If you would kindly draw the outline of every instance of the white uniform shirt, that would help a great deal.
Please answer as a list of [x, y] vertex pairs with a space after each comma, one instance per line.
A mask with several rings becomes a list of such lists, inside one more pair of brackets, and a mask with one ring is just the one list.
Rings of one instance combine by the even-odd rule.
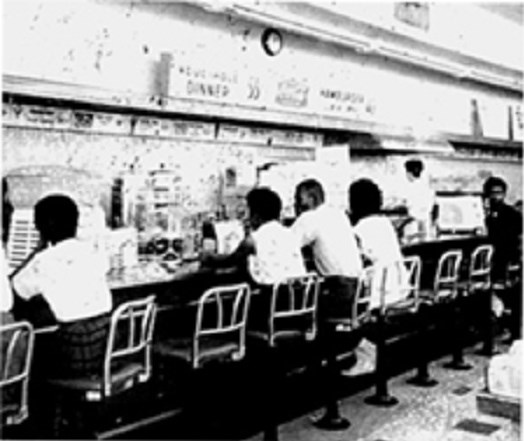
[[404, 196], [405, 202], [408, 212], [408, 214], [418, 220], [425, 221], [429, 220], [432, 208], [435, 202], [435, 193], [431, 188], [427, 180], [422, 177], [412, 181], [407, 181], [404, 189], [405, 193]]
[[111, 311], [112, 307], [112, 298], [106, 279], [107, 260], [95, 253], [91, 245], [76, 239], [67, 239], [38, 253], [13, 279], [13, 285], [17, 293], [23, 298], [28, 299], [41, 293], [45, 298], [58, 321], [67, 322], [89, 318]]
[[274, 284], [285, 279], [285, 278], [305, 275], [306, 272], [299, 244], [296, 238], [289, 229], [285, 227], [277, 221], [271, 221], [264, 224], [251, 234], [255, 247], [255, 255], [249, 255], [249, 270], [252, 278], [259, 284]]
[[[407, 273], [404, 267], [401, 263], [403, 257], [401, 252], [399, 242], [395, 230], [391, 222], [387, 217], [379, 215], [372, 215], [360, 220], [354, 228], [355, 233], [359, 241], [361, 251], [365, 257], [371, 261], [374, 268], [373, 274], [374, 274], [371, 284], [371, 308], [379, 306], [381, 301], [381, 286], [384, 282], [385, 292], [385, 303], [387, 304], [404, 298], [409, 292], [405, 289], [401, 289], [407, 287]], [[386, 279], [383, 281], [384, 273], [386, 269]]]
[[321, 275], [334, 275], [350, 277], [358, 277], [362, 270], [362, 263], [353, 230], [349, 220], [345, 213], [338, 209], [323, 204], [316, 208], [302, 213], [292, 225], [292, 230], [297, 237], [301, 246], [312, 245], [314, 261]]

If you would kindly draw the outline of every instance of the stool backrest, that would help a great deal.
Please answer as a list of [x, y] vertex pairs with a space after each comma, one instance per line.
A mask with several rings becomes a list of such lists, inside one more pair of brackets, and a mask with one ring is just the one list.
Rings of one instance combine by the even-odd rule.
[[113, 394], [114, 381], [112, 373], [115, 368], [127, 364], [140, 365], [142, 370], [139, 378], [141, 382], [148, 380], [151, 374], [151, 357], [153, 332], [156, 315], [155, 297], [152, 295], [145, 298], [126, 302], [118, 306], [112, 314], [104, 363], [103, 382], [103, 392], [106, 397]]
[[196, 324], [192, 345], [192, 363], [194, 368], [198, 368], [201, 363], [202, 354], [201, 347], [202, 339], [211, 338], [217, 341], [223, 340], [225, 344], [233, 343], [238, 347], [232, 358], [238, 360], [244, 357], [245, 353], [246, 330], [247, 316], [250, 298], [250, 287], [245, 283], [212, 288], [206, 291], [200, 298], [198, 302]]
[[[422, 265], [421, 256], [413, 255], [404, 257], [402, 261], [402, 264], [405, 269], [405, 280], [400, 280], [401, 286], [401, 294], [403, 298], [399, 303], [399, 306], [403, 309], [408, 309], [414, 313], [418, 310], [420, 303], [420, 282]], [[403, 274], [399, 272], [399, 274]]]
[[378, 291], [380, 295], [380, 300], [379, 304], [380, 312], [384, 313], [388, 310], [407, 310], [412, 311], [417, 309], [419, 304], [419, 294], [420, 282], [421, 262], [420, 257], [414, 255], [405, 257], [400, 260], [395, 261], [387, 265], [375, 265], [374, 289]]
[[420, 256], [413, 255], [411, 256], [407, 256], [403, 258], [403, 263], [407, 271], [407, 284], [406, 288], [408, 291], [408, 297], [418, 298], [420, 289], [420, 281], [422, 265]]
[[[306, 275], [297, 277], [291, 277], [274, 285], [272, 291], [268, 330], [269, 328], [268, 342], [271, 347], [275, 346], [276, 340], [280, 335], [289, 335], [290, 330], [303, 335], [308, 340], [312, 340], [316, 337], [317, 329], [317, 310], [320, 281], [318, 276], [312, 272]], [[279, 325], [282, 327], [282, 331], [278, 330]], [[286, 328], [283, 327], [285, 323]]]
[[374, 274], [374, 267], [367, 267], [362, 271], [360, 276], [358, 279], [357, 287], [353, 304], [351, 318], [351, 329], [357, 329], [365, 323], [371, 319], [371, 285]]
[[463, 254], [461, 250], [450, 250], [440, 255], [434, 280], [433, 293], [435, 299], [444, 298], [452, 298], [456, 297]]
[[0, 326], [0, 333], [1, 352], [0, 365], [0, 390], [2, 399], [0, 412], [2, 416], [2, 424], [11, 425], [20, 423], [28, 417], [28, 386], [31, 363], [33, 353], [34, 337], [34, 331], [32, 325], [28, 322], [24, 321], [20, 321]]
[[485, 244], [479, 246], [472, 252], [469, 265], [469, 276], [468, 285], [469, 290], [480, 289], [489, 289], [491, 280], [491, 267], [493, 251], [493, 245]]

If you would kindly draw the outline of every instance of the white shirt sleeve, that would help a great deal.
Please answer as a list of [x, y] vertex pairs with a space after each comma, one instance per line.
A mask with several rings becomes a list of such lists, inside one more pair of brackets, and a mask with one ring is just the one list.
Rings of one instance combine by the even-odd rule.
[[353, 226], [353, 229], [356, 239], [359, 250], [363, 256], [368, 259], [373, 260], [374, 256], [372, 256], [372, 249], [368, 246], [367, 229], [365, 223], [361, 221], [357, 225]]
[[38, 256], [35, 256], [30, 262], [16, 274], [12, 280], [13, 286], [17, 294], [21, 297], [27, 300], [36, 295], [41, 294], [42, 288], [41, 272], [39, 267]]
[[316, 238], [316, 231], [314, 219], [311, 215], [311, 212], [306, 212], [299, 216], [292, 225], [291, 228], [292, 233], [294, 234], [299, 243], [300, 247], [303, 247], [312, 244]]

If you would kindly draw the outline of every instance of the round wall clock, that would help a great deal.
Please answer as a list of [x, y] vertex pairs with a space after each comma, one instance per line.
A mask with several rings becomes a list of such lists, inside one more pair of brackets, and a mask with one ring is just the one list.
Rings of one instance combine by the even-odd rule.
[[264, 50], [268, 55], [273, 56], [277, 55], [282, 49], [283, 45], [283, 39], [281, 33], [277, 30], [273, 28], [267, 28], [263, 33], [261, 38], [262, 44]]

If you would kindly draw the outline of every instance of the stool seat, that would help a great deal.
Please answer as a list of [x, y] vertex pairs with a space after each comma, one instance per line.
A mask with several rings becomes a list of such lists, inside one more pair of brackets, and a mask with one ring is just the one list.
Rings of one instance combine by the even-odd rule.
[[[193, 360], [192, 348], [193, 338], [179, 338], [177, 339], [169, 339], [154, 345], [154, 352], [160, 355], [177, 358], [189, 363]], [[202, 359], [229, 357], [233, 356], [239, 349], [238, 343], [215, 337], [212, 339], [202, 339], [199, 343], [199, 357]]]
[[449, 300], [454, 298], [457, 290], [451, 289], [442, 289], [435, 292], [433, 289], [422, 289], [419, 293], [420, 301], [429, 304], [433, 304], [441, 302], [445, 300]]
[[[102, 379], [102, 375], [93, 375], [91, 376], [64, 378], [51, 378], [47, 381], [52, 385], [78, 391], [92, 391], [101, 392], [103, 383]], [[113, 372], [110, 379], [112, 388], [123, 390], [117, 386], [139, 379], [138, 378], [144, 371], [143, 365], [139, 363], [132, 363], [121, 367]], [[123, 388], [126, 389], [132, 385], [130, 383], [129, 386]]]
[[410, 298], [405, 299], [386, 306], [386, 312], [387, 317], [407, 314], [408, 313], [412, 314], [417, 312], [418, 308], [418, 299]]
[[[295, 340], [303, 336], [306, 340], [312, 340], [316, 337], [310, 334], [304, 333], [304, 331], [296, 329], [290, 329], [288, 330], [278, 330], [273, 333], [273, 338], [280, 340]], [[266, 341], [270, 341], [270, 337], [267, 332], [254, 330], [250, 330], [248, 334], [252, 337]]]

